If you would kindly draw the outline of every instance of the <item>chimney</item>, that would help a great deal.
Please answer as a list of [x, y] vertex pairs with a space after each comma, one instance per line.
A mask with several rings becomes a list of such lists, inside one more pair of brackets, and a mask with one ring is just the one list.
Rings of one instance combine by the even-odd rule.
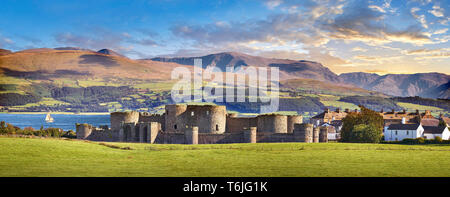
[[395, 113], [395, 111], [396, 110], [392, 109], [392, 113]]
[[384, 113], [384, 109], [382, 108], [380, 111], [380, 113]]
[[354, 112], [358, 112], [357, 108], [356, 110], [355, 108]]
[[346, 107], [345, 112], [348, 113], [349, 111], [348, 107], [347, 109]]
[[330, 110], [327, 108], [325, 108], [325, 113], [330, 113]]
[[416, 114], [419, 115], [419, 111], [420, 110], [416, 109]]
[[403, 113], [406, 114], [406, 110], [404, 109], [403, 108]]
[[336, 112], [339, 113], [340, 113], [340, 108], [336, 108]]

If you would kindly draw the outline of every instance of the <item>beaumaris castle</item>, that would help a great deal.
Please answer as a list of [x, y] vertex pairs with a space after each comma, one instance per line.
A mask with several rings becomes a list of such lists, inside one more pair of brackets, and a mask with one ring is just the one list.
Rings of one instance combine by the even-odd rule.
[[315, 127], [311, 124], [303, 123], [303, 116], [297, 115], [264, 114], [252, 117], [237, 117], [237, 114], [231, 113], [227, 113], [226, 106], [210, 105], [197, 105], [174, 104], [165, 106], [165, 113], [161, 114], [152, 114], [145, 112], [115, 112], [110, 114], [111, 127], [103, 126], [98, 128], [88, 124], [76, 124], [77, 138], [96, 141], [138, 142], [145, 143], [176, 144], [203, 144], [226, 143], [246, 143], [269, 142], [328, 142], [328, 132], [327, 127]]
[[[359, 113], [358, 111], [342, 110], [331, 111], [326, 108], [324, 112], [310, 118], [309, 123], [303, 123], [303, 117], [299, 115], [263, 114], [251, 117], [239, 117], [234, 113], [228, 113], [225, 106], [213, 105], [197, 105], [174, 104], [165, 106], [164, 114], [151, 114], [147, 112], [115, 112], [110, 114], [111, 127], [105, 126], [95, 127], [88, 124], [76, 124], [76, 130], [77, 138], [96, 141], [136, 142], [145, 143], [176, 144], [199, 144], [277, 142], [328, 142], [328, 140], [337, 140], [342, 126], [342, 120], [348, 113]], [[414, 112], [408, 112], [404, 110], [400, 112], [391, 111], [387, 112], [381, 111], [380, 115], [384, 118], [384, 135], [390, 135], [384, 140], [395, 141], [405, 138], [415, 138], [419, 137], [432, 138], [439, 136], [445, 139], [450, 139], [450, 131], [444, 126], [438, 126], [441, 120], [448, 126], [450, 122], [450, 118], [442, 116], [434, 118], [428, 109], [424, 113]], [[414, 127], [416, 136], [401, 136], [402, 132], [407, 134], [414, 132], [405, 128]]]

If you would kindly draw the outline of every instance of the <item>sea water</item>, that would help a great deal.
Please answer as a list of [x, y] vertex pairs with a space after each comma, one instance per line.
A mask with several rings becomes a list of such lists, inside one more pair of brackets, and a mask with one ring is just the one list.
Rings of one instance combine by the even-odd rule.
[[90, 124], [97, 127], [101, 125], [106, 125], [110, 126], [110, 114], [100, 115], [94, 115], [72, 114], [50, 114], [54, 118], [54, 122], [48, 124], [45, 120], [46, 114], [18, 114], [0, 113], [0, 121], [4, 121], [20, 128], [31, 127], [35, 129], [40, 129], [41, 125], [45, 128], [49, 128], [51, 127], [56, 128], [60, 128], [66, 131], [71, 130], [75, 131], [76, 129], [75, 123], [85, 123]]

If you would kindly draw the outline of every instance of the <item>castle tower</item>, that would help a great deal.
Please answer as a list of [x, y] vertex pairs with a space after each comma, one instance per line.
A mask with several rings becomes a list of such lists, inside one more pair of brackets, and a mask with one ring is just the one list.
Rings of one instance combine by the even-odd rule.
[[257, 139], [256, 136], [257, 138], [257, 128], [255, 127], [250, 127], [249, 130], [245, 130], [243, 134], [244, 134], [244, 143], [256, 143]]
[[319, 140], [319, 142], [328, 142], [328, 128], [326, 127], [320, 127]]
[[257, 124], [258, 132], [263, 132], [282, 133], [287, 133], [287, 116], [283, 115], [275, 114], [266, 114], [264, 115], [259, 115], [257, 118]]
[[185, 127], [186, 123], [184, 119], [184, 113], [186, 112], [187, 106], [188, 105], [178, 104], [175, 104], [171, 105], [166, 105], [165, 108], [165, 131], [172, 132], [184, 132]]
[[294, 124], [294, 129], [293, 133], [295, 141], [298, 142], [312, 143], [313, 139], [313, 124], [303, 123], [301, 124]]
[[139, 113], [135, 111], [130, 111], [132, 112], [114, 112], [110, 114], [110, 117], [111, 129], [113, 132], [117, 132], [119, 131], [121, 127], [121, 123], [137, 123], [139, 119]]
[[93, 127], [92, 125], [86, 124], [78, 124], [77, 122], [76, 127], [76, 133], [77, 139], [85, 139], [92, 133]]
[[190, 126], [194, 126], [194, 125], [198, 126], [198, 133], [208, 133], [221, 134], [225, 132], [226, 126], [226, 118], [227, 114], [226, 110], [226, 106], [206, 105], [188, 105], [186, 112], [186, 120]]
[[320, 131], [319, 127], [315, 127], [313, 130], [313, 143], [318, 143], [319, 141], [319, 135]]
[[198, 127], [195, 126], [190, 128], [185, 129], [185, 136], [184, 134], [185, 138], [185, 144], [198, 144]]
[[287, 133], [293, 133], [294, 128], [294, 124], [299, 124], [303, 123], [303, 116], [301, 115], [291, 115], [287, 116]]

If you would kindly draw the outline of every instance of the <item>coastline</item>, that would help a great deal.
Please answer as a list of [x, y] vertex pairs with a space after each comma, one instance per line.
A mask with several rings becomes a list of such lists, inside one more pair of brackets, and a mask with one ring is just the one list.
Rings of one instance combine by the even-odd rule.
[[[70, 112], [50, 112], [51, 115], [52, 114], [58, 114], [75, 115], [108, 115], [111, 113], [109, 112], [82, 112], [78, 113]], [[50, 113], [48, 112], [0, 112], [0, 114], [45, 114]]]

